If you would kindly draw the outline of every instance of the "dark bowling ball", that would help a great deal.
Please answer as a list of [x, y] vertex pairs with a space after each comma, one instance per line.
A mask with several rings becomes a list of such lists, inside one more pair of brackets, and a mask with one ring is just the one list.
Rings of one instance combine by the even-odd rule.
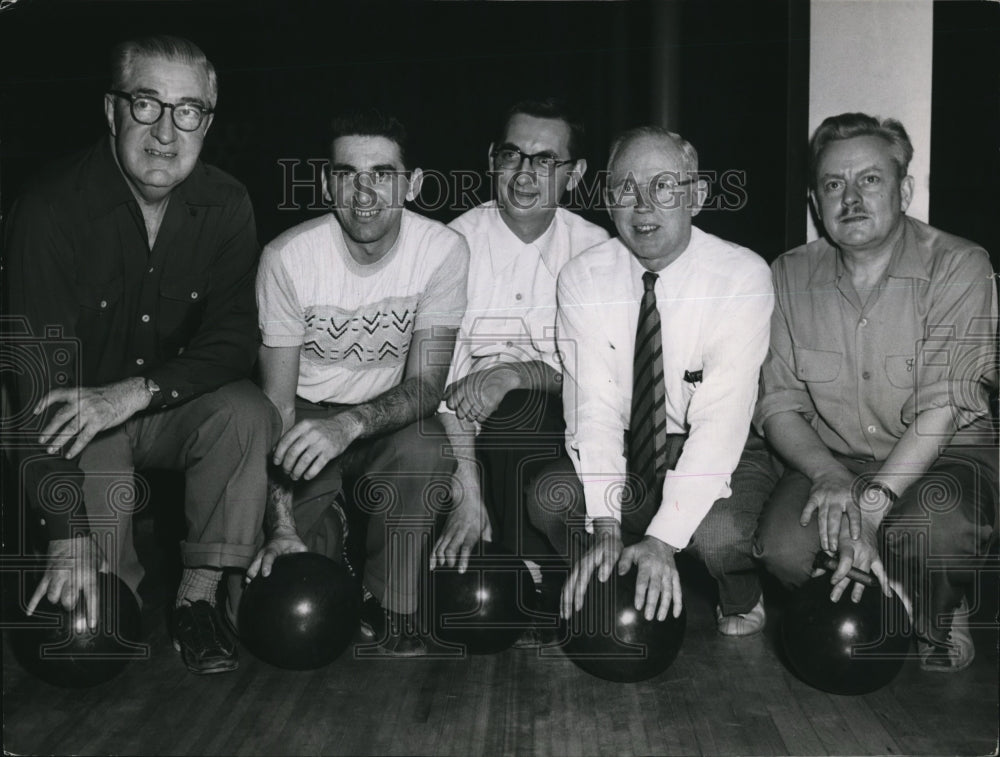
[[472, 550], [467, 570], [461, 575], [456, 568], [438, 567], [432, 572], [432, 614], [435, 636], [439, 641], [461, 645], [471, 654], [493, 654], [509, 648], [532, 622], [531, 612], [534, 608], [534, 584], [529, 571], [521, 559], [500, 545], [489, 542], [479, 542]]
[[828, 598], [832, 589], [829, 573], [812, 578], [793, 593], [786, 607], [781, 629], [782, 646], [792, 670], [804, 681], [815, 688], [834, 694], [852, 695], [872, 692], [890, 683], [903, 665], [910, 644], [908, 618], [903, 604], [894, 594], [891, 600], [883, 595], [877, 585], [866, 588], [859, 603], [853, 603], [849, 595], [850, 589], [835, 603]]
[[[97, 628], [91, 630], [87, 623], [82, 594], [75, 608], [68, 612], [60, 605], [55, 605], [43, 597], [30, 618], [20, 609], [17, 625], [9, 629], [9, 640], [14, 656], [24, 668], [37, 677], [53, 685], [69, 688], [90, 687], [110, 680], [120, 673], [131, 659], [146, 657], [146, 649], [141, 643], [141, 612], [137, 601], [129, 587], [114, 574], [100, 573], [98, 578], [99, 611]], [[29, 599], [39, 581], [35, 580], [25, 598]]]
[[245, 589], [240, 605], [238, 620], [240, 637], [247, 649], [258, 658], [278, 667], [297, 670], [315, 669], [327, 665], [339, 656], [350, 643], [359, 624], [360, 588], [347, 568], [322, 555], [314, 553], [293, 553], [280, 556], [274, 561], [269, 577], [258, 575]]
[[667, 619], [647, 621], [634, 605], [637, 571], [635, 567], [622, 577], [616, 570], [606, 583], [599, 582], [595, 571], [588, 585], [581, 610], [575, 613], [563, 629], [563, 652], [579, 667], [594, 676], [614, 682], [635, 682], [649, 679], [663, 673], [675, 660], [682, 644], [686, 626], [686, 611], [675, 619], [672, 605]]

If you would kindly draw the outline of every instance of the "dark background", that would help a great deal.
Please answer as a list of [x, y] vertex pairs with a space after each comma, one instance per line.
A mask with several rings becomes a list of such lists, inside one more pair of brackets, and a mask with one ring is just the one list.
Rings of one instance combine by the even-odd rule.
[[[22, 0], [0, 14], [0, 211], [6, 212], [28, 177], [44, 164], [64, 158], [105, 134], [101, 97], [108, 80], [108, 52], [116, 41], [138, 34], [173, 32], [201, 45], [219, 70], [219, 108], [202, 156], [247, 184], [255, 206], [261, 243], [321, 210], [307, 209], [314, 192], [308, 185], [286, 197], [289, 178], [308, 182], [312, 168], [303, 161], [324, 155], [324, 133], [331, 114], [342, 107], [371, 104], [398, 115], [409, 126], [415, 164], [434, 171], [479, 170], [483, 182], [477, 193], [465, 196], [466, 205], [491, 196], [482, 169], [499, 114], [514, 100], [553, 93], [573, 99], [588, 120], [590, 179], [606, 162], [609, 140], [623, 128], [662, 119], [698, 147], [702, 169], [745, 171], [747, 203], [737, 211], [704, 211], [697, 222], [700, 227], [750, 247], [769, 259], [805, 239], [805, 135], [808, 100], [808, 4], [798, 0], [557, 3], [471, 2], [289, 2]], [[931, 202], [931, 223], [986, 245], [997, 261], [1000, 233], [996, 222], [1000, 160], [1000, 5], [984, 2], [935, 3]], [[441, 184], [429, 184], [417, 204], [438, 220], [450, 221], [462, 208], [439, 202]], [[611, 228], [605, 211], [578, 196], [572, 200], [588, 218]], [[672, 91], [662, 92], [662, 61], [671, 60]], [[303, 160], [292, 173], [278, 160]]]

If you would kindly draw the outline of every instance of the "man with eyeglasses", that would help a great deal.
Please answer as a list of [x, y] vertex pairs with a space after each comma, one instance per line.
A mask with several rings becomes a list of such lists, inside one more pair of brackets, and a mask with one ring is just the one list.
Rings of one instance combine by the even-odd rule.
[[559, 206], [565, 195], [581, 181], [588, 165], [583, 155], [583, 126], [563, 101], [553, 98], [540, 101], [521, 101], [508, 110], [488, 154], [490, 173], [495, 179], [495, 199], [470, 210], [450, 224], [468, 240], [471, 254], [467, 307], [451, 367], [442, 416], [455, 443], [458, 462], [452, 485], [453, 508], [432, 553], [431, 563], [466, 566], [470, 551], [480, 537], [499, 542], [536, 565], [553, 552], [545, 537], [528, 522], [523, 499], [537, 469], [563, 453], [565, 425], [562, 416], [562, 375], [554, 341], [556, 277], [567, 261], [584, 250], [609, 238], [606, 230]]
[[257, 283], [263, 345], [260, 356], [264, 390], [281, 412], [284, 432], [271, 457], [274, 465], [268, 501], [268, 541], [252, 564], [247, 576], [268, 575], [277, 556], [311, 549], [340, 561], [346, 521], [343, 505], [354, 506], [367, 520], [361, 632], [389, 656], [414, 657], [428, 652], [418, 617], [418, 591], [427, 566], [421, 557], [423, 540], [432, 533], [434, 506], [455, 465], [444, 453], [446, 435], [433, 413], [441, 400], [456, 333], [465, 308], [469, 250], [460, 234], [403, 207], [419, 193], [423, 173], [409, 162], [407, 133], [400, 121], [372, 109], [336, 117], [330, 137], [330, 162], [322, 182], [333, 211], [288, 230], [264, 248]]
[[[281, 426], [274, 407], [247, 378], [255, 362], [258, 340], [253, 284], [259, 250], [250, 200], [244, 187], [225, 173], [198, 162], [203, 141], [213, 119], [218, 90], [215, 69], [198, 47], [184, 39], [160, 36], [127, 41], [114, 50], [113, 84], [104, 101], [110, 136], [32, 185], [14, 207], [8, 227], [9, 309], [42, 344], [47, 361], [42, 370], [16, 376], [15, 405], [36, 419], [38, 434], [18, 450], [25, 498], [48, 537], [48, 568], [27, 606], [31, 613], [43, 596], [72, 609], [81, 593], [89, 623], [95, 626], [99, 611], [95, 572], [111, 570], [137, 592], [143, 573], [132, 543], [131, 513], [147, 504], [148, 492], [132, 479], [134, 468], [173, 468], [186, 472], [184, 510], [189, 532], [181, 547], [183, 574], [170, 624], [174, 642], [189, 670], [201, 674], [228, 671], [238, 666], [237, 649], [215, 600], [224, 569], [242, 575], [257, 550], [266, 492], [266, 459]], [[68, 490], [74, 506], [62, 507]]]
[[691, 224], [705, 200], [706, 183], [698, 178], [697, 152], [684, 138], [658, 127], [642, 127], [620, 135], [611, 146], [608, 206], [619, 236], [585, 252], [565, 265], [558, 282], [558, 344], [564, 360], [568, 461], [546, 469], [528, 504], [532, 517], [562, 550], [572, 549], [573, 523], [583, 522], [592, 535], [582, 551], [574, 551], [573, 568], [561, 594], [561, 614], [568, 618], [581, 607], [589, 581], [637, 570], [635, 605], [649, 619], [681, 614], [683, 596], [674, 554], [684, 549], [702, 561], [718, 584], [717, 629], [723, 634], [742, 637], [761, 631], [765, 619], [760, 586], [751, 554], [751, 542], [758, 514], [775, 476], [761, 439], [748, 436], [761, 364], [766, 353], [773, 294], [767, 264], [752, 251], [701, 231]]

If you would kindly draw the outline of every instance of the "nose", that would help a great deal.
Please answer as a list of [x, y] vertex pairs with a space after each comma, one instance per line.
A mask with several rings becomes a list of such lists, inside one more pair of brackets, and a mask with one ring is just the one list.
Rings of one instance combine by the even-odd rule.
[[164, 108], [159, 119], [152, 127], [152, 134], [161, 144], [168, 144], [176, 140], [177, 136], [177, 129], [173, 122], [172, 111], [168, 112], [169, 108]]
[[843, 206], [847, 207], [859, 204], [861, 201], [861, 196], [857, 187], [852, 182], [846, 182], [841, 201]]

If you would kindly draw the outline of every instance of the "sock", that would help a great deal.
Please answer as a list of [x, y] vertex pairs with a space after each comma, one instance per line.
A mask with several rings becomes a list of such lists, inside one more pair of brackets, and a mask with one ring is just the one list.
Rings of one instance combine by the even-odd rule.
[[187, 603], [191, 604], [200, 600], [208, 601], [214, 607], [216, 603], [216, 591], [222, 575], [222, 570], [210, 568], [184, 568], [180, 586], [178, 590], [175, 608]]

